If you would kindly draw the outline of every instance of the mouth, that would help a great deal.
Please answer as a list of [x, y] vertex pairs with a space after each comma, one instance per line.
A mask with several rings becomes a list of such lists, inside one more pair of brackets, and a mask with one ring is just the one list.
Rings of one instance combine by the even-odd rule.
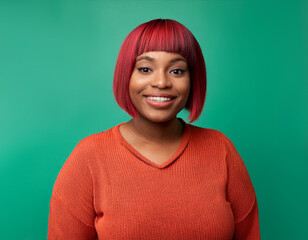
[[163, 94], [164, 95], [160, 94], [162, 95], [144, 95], [145, 99], [146, 102], [153, 107], [157, 109], [162, 109], [169, 108], [174, 102], [176, 98], [175, 96]]
[[145, 96], [146, 98], [152, 101], [159, 102], [167, 102], [172, 100], [174, 98], [170, 97], [165, 97], [151, 96]]

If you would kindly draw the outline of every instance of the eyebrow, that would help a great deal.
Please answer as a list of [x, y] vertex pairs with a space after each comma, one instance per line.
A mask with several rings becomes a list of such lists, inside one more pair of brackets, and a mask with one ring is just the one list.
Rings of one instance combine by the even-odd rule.
[[186, 60], [183, 58], [175, 58], [170, 61], [170, 62], [175, 63], [173, 62], [184, 61], [186, 64]]
[[[154, 62], [155, 60], [154, 58], [147, 56], [140, 56], [142, 57], [138, 57], [136, 60], [136, 62], [143, 60], [147, 60], [151, 62]], [[183, 58], [175, 58], [169, 61], [172, 63], [177, 62], [179, 61], [182, 61], [186, 63], [187, 61]]]
[[147, 60], [152, 62], [156, 60], [155, 59], [151, 57], [147, 56], [140, 56], [142, 57], [138, 57], [136, 60], [136, 62], [139, 61], [143, 60]]

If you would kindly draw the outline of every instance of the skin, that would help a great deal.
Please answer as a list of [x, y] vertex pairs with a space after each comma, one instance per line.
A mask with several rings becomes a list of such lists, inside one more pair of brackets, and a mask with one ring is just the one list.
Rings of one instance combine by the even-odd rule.
[[[176, 151], [180, 145], [183, 133], [183, 125], [176, 116], [185, 107], [190, 91], [190, 75], [187, 62], [185, 58], [179, 54], [159, 51], [145, 53], [137, 57], [135, 65], [130, 80], [129, 91], [132, 102], [138, 112], [138, 117], [132, 119], [128, 122], [120, 126], [120, 132], [125, 140], [140, 153], [154, 163], [160, 165], [167, 161]], [[169, 101], [162, 102], [149, 99], [152, 97], [167, 97]]]

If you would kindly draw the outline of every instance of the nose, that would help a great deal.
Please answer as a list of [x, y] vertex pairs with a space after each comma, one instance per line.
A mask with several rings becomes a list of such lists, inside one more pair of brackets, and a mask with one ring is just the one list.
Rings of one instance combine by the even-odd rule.
[[153, 78], [151, 82], [152, 87], [156, 87], [162, 89], [166, 88], [170, 88], [172, 85], [171, 80], [169, 78], [168, 74], [164, 72], [157, 72], [157, 73], [153, 75]]

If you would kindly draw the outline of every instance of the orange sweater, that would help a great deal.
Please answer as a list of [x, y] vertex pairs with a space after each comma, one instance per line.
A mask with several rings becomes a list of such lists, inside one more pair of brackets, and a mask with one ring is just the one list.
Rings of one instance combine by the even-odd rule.
[[244, 163], [230, 140], [220, 132], [216, 130], [200, 128], [186, 124], [182, 142], [176, 153], [168, 161], [161, 165], [156, 165], [141, 155], [124, 140], [119, 131], [119, 125], [104, 132], [94, 134], [80, 141], [71, 154], [61, 170], [54, 186], [50, 207], [48, 235], [48, 240], [57, 239], [73, 240], [86, 239], [149, 239], [207, 239], [211, 240], [218, 239], [250, 239], [255, 240], [260, 239], [259, 228], [258, 211], [255, 192]]

